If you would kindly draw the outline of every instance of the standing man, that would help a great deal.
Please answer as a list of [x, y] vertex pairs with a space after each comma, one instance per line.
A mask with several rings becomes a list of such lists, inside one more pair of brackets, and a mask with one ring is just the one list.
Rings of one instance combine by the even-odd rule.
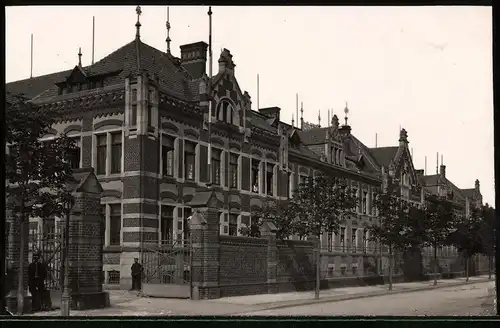
[[138, 263], [138, 258], [134, 258], [134, 262], [131, 267], [132, 285], [132, 289], [130, 290], [135, 290], [140, 291], [141, 289], [141, 282], [143, 270], [142, 264]]
[[47, 270], [44, 264], [40, 262], [40, 252], [35, 252], [32, 257], [32, 263], [29, 264], [28, 269], [28, 284], [29, 290], [32, 296], [32, 307], [33, 311], [40, 311], [42, 308], [42, 298], [45, 297], [45, 281], [47, 277]]

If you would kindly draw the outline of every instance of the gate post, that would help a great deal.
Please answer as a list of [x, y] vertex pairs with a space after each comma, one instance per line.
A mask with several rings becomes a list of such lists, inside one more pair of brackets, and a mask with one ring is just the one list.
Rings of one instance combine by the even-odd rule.
[[191, 299], [196, 300], [200, 300], [200, 295], [199, 290], [202, 285], [203, 281], [203, 242], [204, 232], [206, 229], [206, 221], [204, 217], [201, 213], [197, 211], [192, 216], [190, 223], [190, 234], [191, 238], [190, 242], [191, 252], [190, 272], [191, 276]]
[[273, 222], [268, 221], [264, 221], [260, 228], [261, 236], [267, 239], [268, 243], [267, 256], [267, 276], [268, 294], [278, 293], [277, 278], [277, 265], [278, 261], [277, 256], [277, 248], [276, 233], [277, 229]]
[[102, 188], [94, 173], [94, 168], [76, 169], [73, 175], [77, 182], [71, 191], [75, 199], [70, 216], [68, 259], [69, 264], [68, 271], [68, 283], [71, 293], [71, 309], [78, 310], [102, 308], [109, 306], [109, 294], [103, 291], [102, 286], [101, 274], [103, 269], [103, 240], [105, 223], [101, 211], [100, 203]]
[[193, 248], [193, 266], [195, 270], [193, 272], [193, 291], [192, 296], [196, 299], [213, 299], [220, 298], [219, 277], [219, 268], [220, 264], [219, 255], [219, 243], [220, 221], [219, 209], [223, 207], [222, 195], [212, 190], [197, 192], [192, 200], [187, 204], [202, 215], [202, 219], [197, 215], [198, 222], [192, 222], [193, 226], [191, 232], [194, 243], [198, 243], [197, 248]]

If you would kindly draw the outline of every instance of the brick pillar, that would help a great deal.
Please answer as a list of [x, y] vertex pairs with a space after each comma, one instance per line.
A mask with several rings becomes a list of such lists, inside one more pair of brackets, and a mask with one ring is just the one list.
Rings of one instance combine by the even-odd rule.
[[[7, 211], [6, 216], [6, 228], [8, 231], [5, 254], [6, 255], [7, 277], [4, 287], [8, 288], [8, 293], [5, 298], [5, 302], [8, 310], [13, 313], [17, 313], [17, 292], [20, 263], [19, 261], [21, 237], [20, 232], [20, 220]], [[31, 304], [32, 306], [31, 296], [28, 296], [28, 282], [27, 271], [29, 263], [28, 252], [28, 245], [29, 231], [28, 224], [26, 221], [24, 232], [25, 243], [24, 248], [24, 288], [25, 292], [24, 307], [24, 313], [32, 313]]]
[[207, 227], [205, 217], [199, 212], [195, 212], [192, 216], [190, 223], [190, 228], [191, 248], [192, 246], [191, 255], [191, 284], [192, 288], [191, 295], [191, 299], [196, 300], [200, 300], [200, 288], [203, 283], [203, 251], [204, 253], [203, 243], [204, 233]]
[[203, 192], [198, 192], [189, 204], [202, 218], [197, 215], [195, 221], [193, 221], [191, 231], [194, 245], [193, 250], [193, 298], [198, 299], [213, 299], [220, 298], [219, 279], [219, 268], [220, 264], [219, 253], [220, 244], [219, 243], [219, 209], [222, 205], [222, 196], [217, 197], [217, 193], [213, 191], [207, 191]]
[[277, 256], [276, 227], [273, 223], [269, 221], [265, 221], [260, 228], [261, 236], [267, 239], [268, 243], [267, 256], [267, 276], [268, 294], [278, 293], [278, 288], [276, 279], [277, 277], [277, 264], [278, 260]]
[[[100, 208], [101, 186], [93, 172], [93, 168], [75, 170], [74, 176], [80, 184], [73, 192], [75, 202], [70, 215], [68, 259], [69, 265], [68, 285], [70, 289], [71, 301], [71, 309], [79, 310], [103, 308], [109, 305], [109, 295], [102, 288], [101, 273], [103, 269], [103, 253], [105, 224]], [[62, 221], [64, 230], [66, 221]]]

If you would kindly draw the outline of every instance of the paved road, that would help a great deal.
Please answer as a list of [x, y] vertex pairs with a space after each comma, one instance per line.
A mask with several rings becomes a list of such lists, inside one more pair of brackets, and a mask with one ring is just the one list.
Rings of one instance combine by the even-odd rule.
[[289, 316], [308, 316], [312, 315], [325, 316], [357, 315], [361, 316], [378, 315], [428, 316], [481, 315], [491, 315], [491, 289], [494, 285], [493, 281], [432, 290], [381, 296], [333, 302], [313, 304], [287, 308], [242, 313], [239, 315], [260, 316], [272, 316], [276, 315]]

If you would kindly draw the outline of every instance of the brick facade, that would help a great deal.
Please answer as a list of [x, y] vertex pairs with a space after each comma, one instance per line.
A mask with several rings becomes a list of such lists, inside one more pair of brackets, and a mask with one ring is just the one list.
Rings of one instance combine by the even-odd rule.
[[[202, 69], [206, 60], [206, 47], [201, 43], [192, 44], [184, 49], [196, 48], [196, 64], [186, 50], [184, 58], [177, 58], [147, 45], [137, 38], [93, 65], [34, 79], [46, 79], [46, 87], [35, 91], [28, 80], [15, 82], [6, 86], [25, 90], [28, 97], [36, 99], [35, 103], [46, 109], [64, 107], [68, 115], [53, 127], [58, 134], [72, 127], [76, 132], [71, 135], [81, 140], [81, 167], [94, 167], [103, 188], [101, 203], [106, 218], [103, 256], [105, 280], [129, 289], [131, 285], [130, 268], [135, 256], [142, 262], [141, 250], [161, 241], [168, 234], [172, 242], [189, 238], [185, 221], [195, 207], [192, 202], [200, 192], [213, 190], [219, 194], [220, 206], [207, 212], [207, 226], [213, 226], [214, 230], [191, 238], [202, 238], [199, 243], [213, 242], [215, 230], [220, 234], [221, 248], [202, 251], [226, 256], [227, 247], [240, 242], [259, 254], [279, 258], [282, 250], [286, 253], [283, 245], [268, 238], [266, 246], [249, 246], [237, 238], [243, 222], [267, 200], [283, 200], [291, 197], [302, 179], [321, 172], [344, 179], [359, 191], [360, 204], [356, 215], [345, 219], [345, 245], [340, 245], [340, 236], [321, 236], [322, 273], [326, 279], [329, 268], [365, 271], [365, 265], [382, 259], [378, 245], [370, 245], [367, 252], [363, 252], [362, 227], [376, 217], [371, 205], [373, 195], [381, 189], [388, 178], [399, 178], [404, 170], [411, 178], [410, 195], [414, 202], [422, 201], [422, 185], [413, 166], [405, 134], [397, 147], [368, 148], [355, 138], [347, 124], [340, 126], [336, 116], [323, 128], [305, 123], [298, 127], [281, 121], [279, 107], [252, 109], [251, 96], [238, 85], [231, 53], [225, 48], [220, 55], [218, 72], [210, 79]], [[286, 282], [280, 282], [280, 264], [270, 261], [265, 271], [269, 282], [264, 289], [271, 291], [286, 290]], [[205, 297], [237, 293], [235, 288], [199, 286], [197, 291]], [[77, 93], [71, 77], [88, 71], [88, 76], [77, 76], [89, 82], [88, 87], [79, 86]], [[212, 172], [208, 172], [209, 144], [212, 150]], [[193, 264], [193, 275], [210, 275], [209, 271], [197, 272], [197, 264]], [[299, 241], [293, 241], [293, 247], [307, 253]], [[209, 103], [212, 108], [212, 122], [209, 129]], [[93, 79], [101, 79], [100, 87], [94, 87]], [[211, 190], [207, 185], [209, 176], [213, 176]], [[46, 88], [51, 97], [43, 97]], [[359, 235], [351, 236], [354, 227]], [[162, 207], [170, 214], [162, 213]], [[196, 257], [197, 246], [193, 245]], [[54, 80], [63, 81], [55, 85]]]

